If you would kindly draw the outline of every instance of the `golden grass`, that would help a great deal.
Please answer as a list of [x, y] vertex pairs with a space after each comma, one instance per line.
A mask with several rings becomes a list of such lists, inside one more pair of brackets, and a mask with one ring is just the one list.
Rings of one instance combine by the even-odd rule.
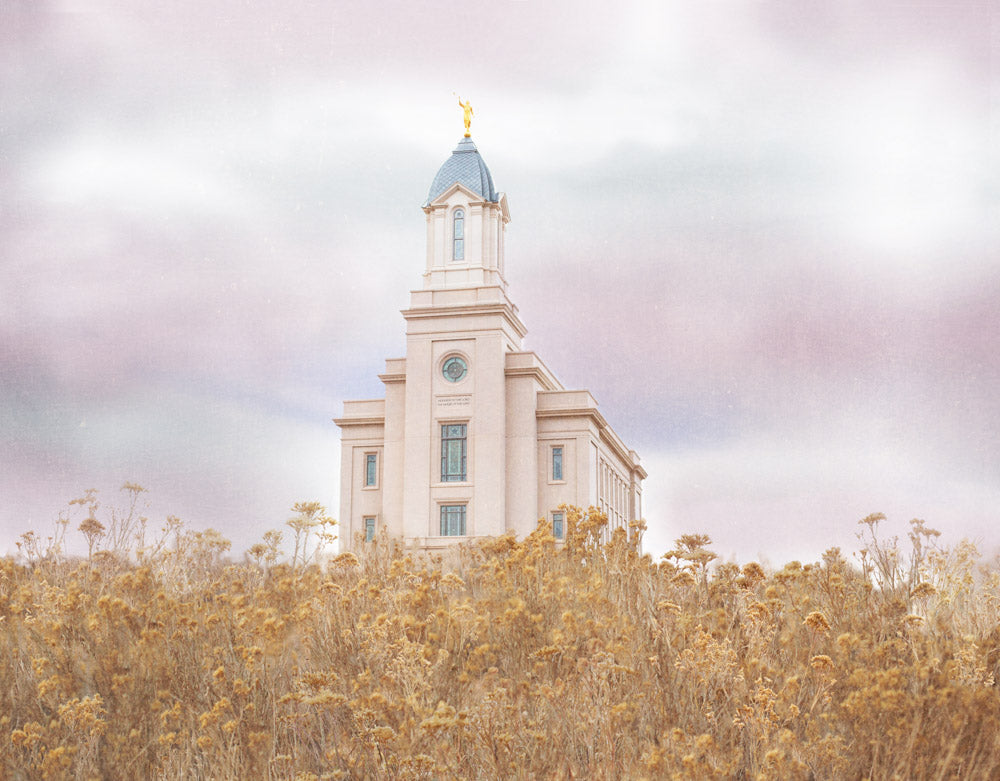
[[[708, 538], [690, 534], [660, 563], [640, 554], [622, 531], [601, 545], [602, 515], [569, 509], [567, 543], [559, 547], [543, 527], [522, 542], [503, 536], [436, 557], [420, 557], [385, 539], [320, 563], [310, 562], [297, 543], [294, 564], [277, 564], [275, 536], [237, 565], [221, 558], [228, 544], [212, 533], [177, 535], [175, 542], [125, 554], [92, 549], [88, 562], [44, 556], [0, 560], [0, 777], [18, 779], [620, 778], [845, 779], [1000, 778], [1000, 712], [997, 572], [980, 572], [971, 546], [942, 552], [922, 526], [909, 554], [877, 539], [877, 515], [863, 521], [869, 533], [861, 567], [852, 567], [833, 549], [819, 563], [766, 572], [759, 564], [709, 566]], [[322, 507], [302, 504], [298, 519], [323, 519]], [[86, 524], [97, 543], [102, 529]]]

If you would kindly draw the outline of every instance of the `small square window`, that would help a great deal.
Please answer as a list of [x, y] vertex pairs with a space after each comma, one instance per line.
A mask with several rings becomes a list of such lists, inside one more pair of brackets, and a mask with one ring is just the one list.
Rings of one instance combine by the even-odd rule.
[[364, 524], [365, 541], [370, 542], [374, 540], [376, 529], [376, 518], [372, 516], [368, 516], [363, 518]]
[[552, 480], [557, 481], [563, 480], [563, 446], [557, 446], [552, 448]]
[[377, 454], [373, 453], [365, 454], [365, 480], [364, 485], [367, 487], [373, 487], [377, 485]]
[[466, 536], [466, 505], [460, 504], [458, 505], [442, 505], [440, 511], [440, 536]]
[[562, 539], [565, 533], [564, 524], [564, 516], [562, 512], [552, 512], [552, 533], [555, 538]]

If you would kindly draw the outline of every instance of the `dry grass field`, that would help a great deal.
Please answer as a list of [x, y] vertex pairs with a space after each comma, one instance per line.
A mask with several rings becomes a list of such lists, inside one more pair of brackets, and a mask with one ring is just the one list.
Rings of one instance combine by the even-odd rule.
[[779, 571], [712, 561], [708, 539], [690, 534], [659, 562], [645, 556], [621, 533], [601, 544], [602, 515], [569, 510], [567, 542], [559, 547], [543, 527], [522, 542], [505, 536], [438, 556], [417, 556], [385, 540], [329, 559], [316, 555], [332, 524], [318, 505], [300, 505], [286, 540], [289, 558], [278, 559], [278, 534], [271, 534], [236, 564], [226, 559], [228, 543], [212, 532], [189, 532], [171, 518], [158, 541], [148, 542], [134, 513], [135, 485], [132, 507], [98, 522], [94, 495], [78, 500], [91, 555], [73, 561], [59, 555], [59, 540], [24, 537], [20, 557], [0, 559], [0, 777], [14, 779], [564, 779], [864, 779], [1000, 779], [1000, 580], [996, 569], [981, 566], [973, 546], [938, 547], [936, 533], [916, 521], [905, 544], [879, 539], [877, 515], [861, 521], [866, 551], [851, 565], [834, 549], [815, 564], [790, 563]]

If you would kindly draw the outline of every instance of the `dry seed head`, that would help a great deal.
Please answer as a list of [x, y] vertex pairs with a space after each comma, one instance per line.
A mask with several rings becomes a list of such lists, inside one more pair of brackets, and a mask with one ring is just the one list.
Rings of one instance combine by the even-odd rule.
[[825, 633], [830, 631], [830, 625], [827, 619], [823, 613], [818, 611], [813, 611], [807, 615], [803, 623], [805, 624], [815, 631]]
[[826, 670], [833, 669], [834, 666], [831, 658], [826, 655], [815, 655], [810, 660], [810, 664], [814, 670]]
[[915, 587], [911, 593], [912, 598], [925, 598], [933, 595], [937, 593], [937, 589], [931, 584], [927, 582], [921, 582]]

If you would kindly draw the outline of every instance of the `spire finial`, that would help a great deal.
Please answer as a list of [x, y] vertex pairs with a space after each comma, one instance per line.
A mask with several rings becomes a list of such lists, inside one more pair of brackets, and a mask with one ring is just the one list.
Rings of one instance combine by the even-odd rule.
[[463, 102], [460, 96], [458, 96], [458, 101], [464, 112], [464, 126], [465, 130], [464, 137], [468, 138], [471, 137], [470, 127], [471, 125], [471, 120], [474, 114], [470, 101]]

